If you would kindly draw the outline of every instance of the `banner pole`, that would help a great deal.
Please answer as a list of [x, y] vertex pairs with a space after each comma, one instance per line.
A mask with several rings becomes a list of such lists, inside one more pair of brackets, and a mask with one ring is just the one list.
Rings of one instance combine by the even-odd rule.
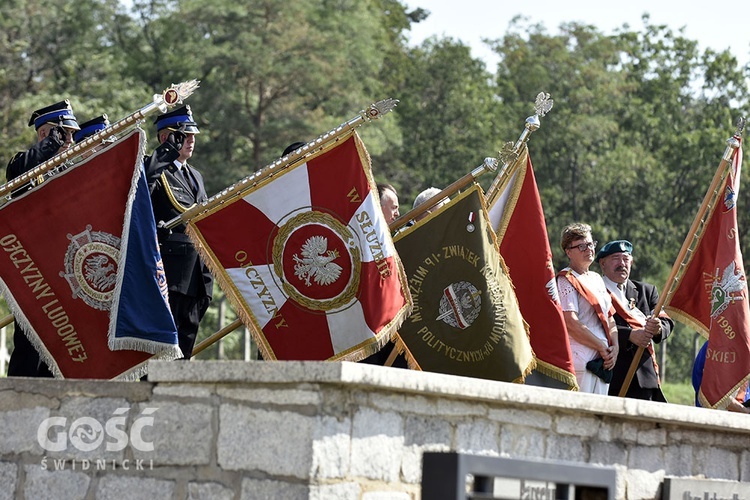
[[503, 164], [499, 172], [488, 189], [485, 197], [488, 207], [492, 205], [497, 197], [503, 192], [505, 186], [510, 178], [508, 167], [512, 164], [516, 162], [522, 149], [526, 144], [532, 132], [536, 131], [541, 125], [540, 118], [545, 116], [552, 109], [554, 102], [550, 97], [550, 93], [540, 92], [536, 97], [534, 105], [535, 114], [526, 119], [524, 129], [515, 144], [511, 142], [507, 142], [499, 153], [499, 157]]
[[473, 182], [480, 176], [487, 172], [493, 172], [497, 170], [498, 160], [487, 156], [482, 164], [474, 169], [469, 173], [463, 176], [417, 207], [400, 216], [389, 224], [389, 230], [392, 232], [405, 225], [409, 220], [413, 219], [426, 212], [442, 200], [453, 195]]
[[220, 330], [214, 333], [202, 341], [196, 346], [194, 348], [192, 354], [193, 357], [224, 337], [235, 330], [243, 324], [240, 319], [237, 319], [231, 323]]
[[356, 116], [299, 148], [293, 152], [279, 159], [213, 196], [203, 203], [195, 205], [178, 216], [168, 221], [157, 221], [158, 227], [170, 229], [190, 220], [202, 213], [212, 209], [226, 202], [231, 199], [239, 197], [259, 183], [279, 173], [311, 153], [322, 149], [337, 141], [340, 137], [352, 133], [355, 129], [363, 124], [380, 118], [394, 109], [399, 101], [395, 99], [388, 98], [371, 104], [367, 109], [362, 111]]
[[[729, 173], [728, 167], [731, 163], [733, 157], [740, 145], [739, 139], [745, 126], [745, 118], [740, 118], [737, 123], [737, 129], [734, 135], [726, 141], [727, 145], [715, 174], [702, 203], [690, 228], [664, 286], [663, 291], [653, 313], [653, 317], [658, 317], [664, 307], [669, 301], [674, 291], [674, 286], [678, 279], [678, 275], [683, 271], [687, 260], [701, 236], [705, 227], [704, 216], [714, 205], [720, 194], [719, 187]], [[624, 397], [631, 383], [645, 347], [639, 346], [633, 358], [618, 396]]]
[[0, 206], [8, 202], [10, 194], [18, 188], [58, 166], [96, 147], [105, 139], [131, 126], [148, 115], [158, 110], [164, 112], [176, 104], [181, 103], [199, 87], [199, 83], [196, 79], [178, 84], [174, 84], [159, 94], [154, 94], [152, 102], [126, 117], [112, 124], [108, 127], [96, 133], [80, 143], [75, 144], [66, 150], [16, 178], [0, 186]]

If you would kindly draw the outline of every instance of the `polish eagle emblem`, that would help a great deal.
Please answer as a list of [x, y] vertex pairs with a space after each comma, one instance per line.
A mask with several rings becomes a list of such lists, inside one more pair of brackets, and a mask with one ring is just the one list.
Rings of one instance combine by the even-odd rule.
[[301, 247], [301, 258], [296, 253], [292, 257], [295, 263], [294, 268], [295, 276], [303, 280], [307, 286], [312, 286], [311, 279], [318, 285], [328, 285], [335, 282], [340, 276], [343, 268], [333, 261], [340, 256], [338, 250], [328, 250], [328, 241], [326, 237], [320, 236], [310, 236]]
[[98, 289], [110, 289], [115, 285], [117, 277], [115, 266], [106, 255], [95, 255], [85, 260], [84, 269], [84, 275], [87, 281], [94, 287]]
[[718, 270], [712, 286], [711, 295], [711, 317], [716, 317], [724, 311], [730, 305], [736, 301], [743, 300], [741, 292], [747, 287], [744, 274], [736, 270], [734, 262], [730, 262], [728, 266], [724, 269], [720, 279], [718, 275]]

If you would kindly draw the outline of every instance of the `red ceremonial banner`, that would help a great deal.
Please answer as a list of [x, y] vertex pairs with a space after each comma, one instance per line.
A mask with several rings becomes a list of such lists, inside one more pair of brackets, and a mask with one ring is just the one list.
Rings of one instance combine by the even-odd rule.
[[140, 133], [134, 133], [84, 162], [54, 175], [38, 188], [12, 200], [0, 210], [0, 285], [16, 319], [55, 375], [64, 378], [111, 379], [133, 370], [153, 355], [145, 352], [125, 350], [111, 351], [108, 345], [110, 314], [108, 307], [115, 285], [112, 281], [117, 269], [126, 208], [133, 183], [140, 172]]
[[739, 147], [735, 153], [732, 166], [723, 185], [722, 194], [704, 218], [708, 221], [680, 280], [665, 309], [678, 319], [691, 326], [708, 338], [708, 349], [698, 398], [703, 407], [724, 408], [750, 378], [750, 311], [746, 277], [740, 247], [736, 205], [740, 184], [740, 171], [743, 150]]
[[230, 201], [189, 221], [188, 231], [223, 290], [255, 337], [265, 360], [359, 360], [375, 352], [389, 339], [408, 312], [411, 302], [402, 265], [396, 253], [379, 202], [370, 170], [369, 156], [356, 133], [349, 137], [260, 183], [241, 199]]
[[490, 219], [496, 232], [501, 254], [509, 270], [523, 317], [529, 326], [531, 345], [537, 358], [537, 371], [567, 384], [569, 388], [578, 390], [567, 331], [558, 298], [551, 252], [542, 205], [528, 151], [524, 150], [518, 161], [516, 170], [504, 191], [499, 195], [489, 209]]

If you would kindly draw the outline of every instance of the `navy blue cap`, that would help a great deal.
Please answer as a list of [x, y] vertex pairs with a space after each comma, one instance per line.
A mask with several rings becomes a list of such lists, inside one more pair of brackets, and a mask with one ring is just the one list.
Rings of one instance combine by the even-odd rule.
[[43, 124], [50, 123], [79, 131], [80, 128], [74, 115], [69, 101], [67, 99], [40, 109], [33, 112], [28, 124], [30, 126], [34, 125], [35, 129], [39, 129]]
[[103, 114], [80, 125], [80, 130], [73, 134], [74, 142], [78, 143], [106, 128], [110, 125], [107, 115]]
[[179, 131], [186, 134], [198, 134], [200, 132], [194, 119], [189, 105], [186, 105], [165, 114], [159, 115], [154, 122], [158, 131], [165, 129], [176, 131]]
[[607, 243], [600, 249], [596, 256], [595, 261], [598, 262], [601, 258], [617, 253], [626, 253], [632, 255], [633, 245], [629, 241], [625, 240], [616, 240]]

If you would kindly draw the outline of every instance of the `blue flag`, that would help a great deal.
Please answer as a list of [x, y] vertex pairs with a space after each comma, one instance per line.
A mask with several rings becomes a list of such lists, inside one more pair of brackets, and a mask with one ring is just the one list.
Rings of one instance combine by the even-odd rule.
[[[129, 222], [126, 240], [122, 242], [125, 255], [119, 299], [112, 311], [113, 319], [116, 325], [114, 339], [110, 338], [110, 348], [115, 349], [131, 349], [144, 351], [170, 358], [180, 357], [177, 336], [177, 330], [168, 303], [168, 287], [156, 235], [156, 228], [145, 173], [141, 167]], [[165, 353], [163, 349], [168, 349], [171, 353]], [[126, 213], [126, 230], [128, 224]]]

